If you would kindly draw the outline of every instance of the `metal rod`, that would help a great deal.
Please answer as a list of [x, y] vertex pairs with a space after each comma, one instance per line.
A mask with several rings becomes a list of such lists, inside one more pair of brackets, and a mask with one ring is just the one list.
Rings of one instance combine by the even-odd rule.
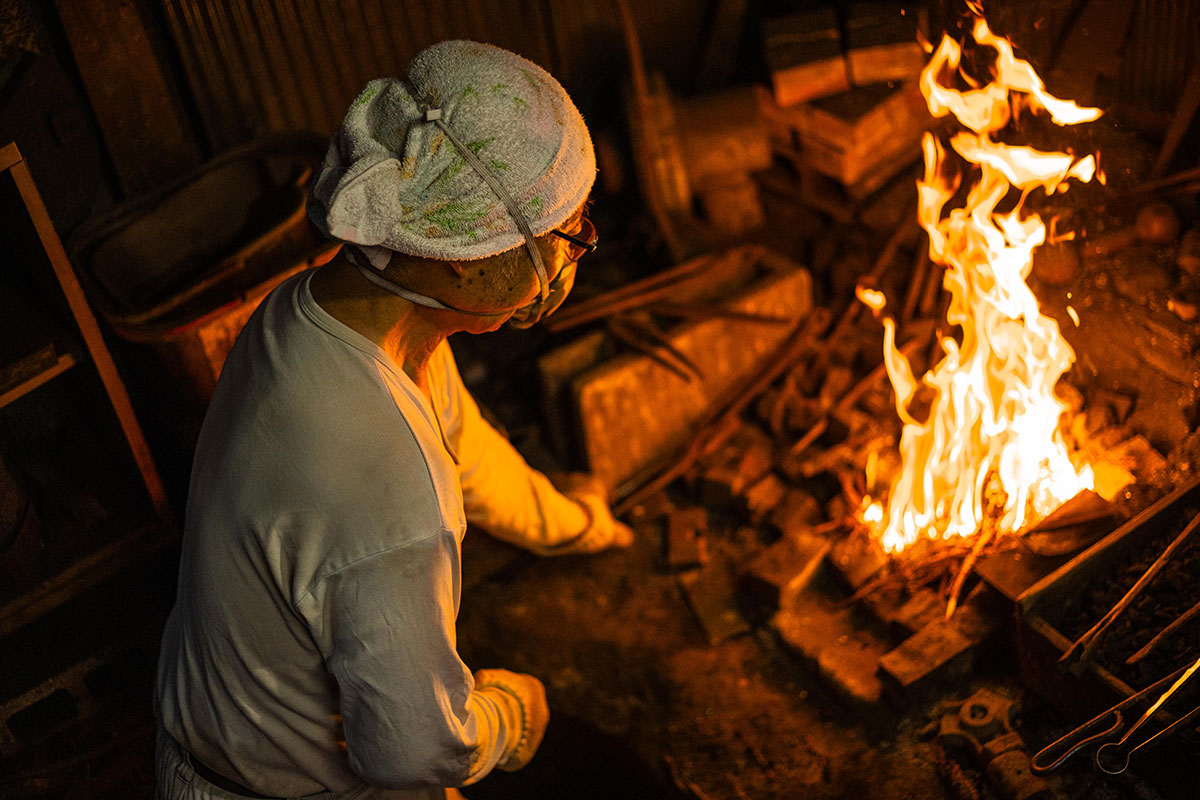
[[1145, 645], [1126, 660], [1126, 665], [1134, 665], [1143, 659], [1165, 639], [1200, 613], [1200, 602], [1198, 602], [1179, 617], [1167, 625]]
[[1059, 663], [1071, 663], [1074, 658], [1077, 662], [1077, 673], [1088, 662], [1101, 643], [1105, 634], [1114, 621], [1129, 607], [1144, 588], [1170, 560], [1192, 534], [1200, 525], [1200, 514], [1197, 514], [1166, 548], [1122, 598], [1091, 628], [1077, 639], [1059, 659]]

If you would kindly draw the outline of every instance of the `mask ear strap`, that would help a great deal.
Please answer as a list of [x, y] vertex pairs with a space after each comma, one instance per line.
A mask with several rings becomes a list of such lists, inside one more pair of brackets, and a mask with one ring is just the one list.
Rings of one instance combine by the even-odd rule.
[[418, 305], [435, 309], [453, 311], [457, 313], [483, 317], [497, 316], [505, 312], [483, 312], [466, 310], [447, 305], [436, 299], [402, 287], [382, 276], [378, 270], [367, 267], [356, 256], [356, 252], [365, 259], [366, 255], [358, 247], [346, 246], [343, 248], [345, 257], [358, 271], [365, 278], [384, 290]]
[[[528, 221], [516, 202], [494, 174], [489, 170], [472, 150], [455, 134], [442, 117], [442, 108], [423, 108], [424, 121], [437, 125], [464, 159], [504, 203], [525, 239], [526, 248], [529, 253], [539, 281], [539, 296], [543, 302], [547, 299], [549, 279], [532, 231]], [[410, 83], [406, 83], [414, 99], [421, 103], [414, 86]]]

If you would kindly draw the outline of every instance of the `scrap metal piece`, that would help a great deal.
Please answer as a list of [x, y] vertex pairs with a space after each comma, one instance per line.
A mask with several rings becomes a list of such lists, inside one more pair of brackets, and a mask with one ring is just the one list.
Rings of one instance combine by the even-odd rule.
[[985, 778], [993, 791], [1004, 800], [1050, 800], [1056, 796], [1048, 784], [1034, 773], [1022, 739], [1014, 729], [1017, 705], [1010, 699], [985, 687], [961, 702], [942, 703], [937, 740], [945, 745], [970, 751], [984, 770]]

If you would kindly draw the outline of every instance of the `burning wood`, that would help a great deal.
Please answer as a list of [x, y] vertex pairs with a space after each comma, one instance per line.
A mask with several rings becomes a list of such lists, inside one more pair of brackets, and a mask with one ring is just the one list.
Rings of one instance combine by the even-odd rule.
[[[1055, 393], [1055, 386], [1075, 358], [1054, 320], [1042, 314], [1026, 282], [1034, 249], [1046, 241], [1046, 228], [1038, 214], [1023, 215], [1024, 196], [1041, 186], [1047, 194], [1065, 190], [1068, 177], [1087, 182], [1096, 172], [1095, 159], [1001, 143], [995, 137], [1021, 109], [1046, 111], [1059, 126], [1097, 119], [1101, 112], [1050, 96], [1028, 63], [1015, 58], [1010, 44], [992, 33], [983, 17], [977, 16], [971, 34], [978, 47], [994, 50], [993, 81], [981, 86], [961, 69], [962, 48], [945, 36], [922, 75], [921, 88], [933, 116], [953, 115], [966, 129], [950, 137], [950, 147], [967, 163], [962, 175], [952, 172], [946, 148], [929, 133], [924, 137], [925, 177], [919, 184], [919, 221], [928, 234], [930, 259], [945, 267], [944, 285], [951, 295], [946, 321], [961, 328], [961, 340], [942, 338], [943, 359], [918, 380], [906, 356], [895, 348], [895, 321], [885, 317], [885, 358], [903, 428], [900, 446], [902, 465], [886, 494], [886, 504], [868, 499], [860, 518], [880, 518], [873, 528], [886, 552], [897, 553], [919, 540], [1008, 534], [1026, 528], [1093, 483], [1090, 467], [1071, 457], [1059, 427], [1067, 406]], [[936, 390], [928, 418], [916, 420], [909, 405], [922, 385]], [[961, 177], [975, 177], [963, 206], [942, 212], [958, 192]], [[877, 292], [860, 292], [860, 298], [880, 314], [887, 300]], [[1023, 194], [1013, 210], [1003, 214], [997, 208], [1015, 187]]]

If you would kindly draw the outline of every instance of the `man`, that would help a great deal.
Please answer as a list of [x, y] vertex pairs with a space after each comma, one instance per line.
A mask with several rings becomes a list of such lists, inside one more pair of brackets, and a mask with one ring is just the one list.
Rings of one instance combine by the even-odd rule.
[[486, 333], [506, 323], [528, 326], [555, 309], [572, 287], [576, 260], [595, 245], [595, 233], [582, 211], [596, 172], [585, 123], [560, 85], [539, 67], [505, 50], [470, 42], [443, 42], [416, 55], [405, 79], [374, 80], [354, 102], [313, 186], [309, 215], [321, 230], [347, 244], [328, 265], [286, 281], [264, 301], [230, 353], [198, 441], [189, 493], [178, 598], [164, 635], [156, 696], [159, 717], [158, 790], [160, 798], [267, 797], [442, 798], [446, 787], [472, 784], [494, 768], [519, 769], [534, 755], [549, 716], [539, 680], [499, 669], [470, 673], [455, 651], [460, 544], [468, 518], [502, 538], [543, 554], [596, 551], [632, 541], [631, 531], [614, 521], [599, 490], [579, 482], [561, 494], [484, 421], [460, 379], [445, 338], [455, 332]]

